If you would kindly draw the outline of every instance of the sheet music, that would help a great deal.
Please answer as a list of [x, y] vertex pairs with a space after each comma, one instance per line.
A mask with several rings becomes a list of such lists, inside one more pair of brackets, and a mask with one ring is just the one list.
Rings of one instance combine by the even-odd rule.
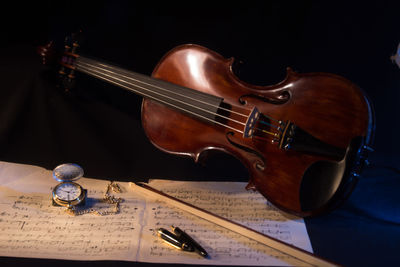
[[[144, 201], [126, 190], [117, 196], [125, 199], [121, 206], [120, 214], [109, 216], [97, 216], [93, 214], [87, 214], [80, 216], [72, 216], [65, 213], [64, 208], [52, 206], [51, 190], [57, 183], [52, 177], [52, 172], [39, 167], [0, 162], [0, 255], [4, 256], [85, 260], [135, 260], [138, 249], [138, 239], [140, 235], [142, 218], [145, 206]], [[82, 178], [78, 181], [84, 188], [88, 189], [88, 197], [86, 205], [101, 210], [110, 210], [110, 205], [100, 202], [109, 181]], [[122, 188], [127, 187], [127, 183], [120, 183]]]
[[[152, 257], [152, 261], [163, 262], [171, 262], [191, 264], [236, 265], [260, 265], [285, 266], [289, 265], [305, 266], [305, 264], [287, 255], [247, 238], [173, 207], [160, 203], [149, 202], [145, 219], [145, 226], [142, 235], [143, 248], [139, 258], [142, 262]], [[312, 250], [303, 219], [286, 214], [278, 210], [266, 201], [259, 193], [244, 190], [246, 183], [232, 182], [189, 182], [158, 180], [152, 180], [149, 185], [179, 199], [246, 226], [311, 252]], [[178, 251], [171, 247], [165, 245], [163, 241], [154, 237], [153, 230], [160, 227], [168, 228], [172, 225], [177, 226], [184, 230], [198, 241], [201, 246], [210, 254], [210, 259], [205, 259], [193, 253]]]
[[[153, 262], [199, 264], [252, 265], [305, 265], [286, 255], [182, 211], [164, 204], [152, 202], [129, 190], [128, 183], [118, 182], [123, 192], [115, 196], [124, 198], [119, 215], [97, 216], [93, 214], [74, 216], [67, 215], [62, 208], [53, 206], [51, 199], [51, 189], [58, 183], [51, 177], [51, 171], [35, 166], [0, 162], [0, 256], [26, 257], [83, 260], [117, 260]], [[303, 220], [283, 213], [272, 207], [259, 193], [244, 191], [244, 183], [218, 182], [184, 182], [160, 180], [152, 180], [150, 185], [176, 197], [247, 226], [307, 250], [312, 251]], [[204, 259], [194, 253], [184, 252], [169, 247], [156, 236], [154, 229], [161, 227], [168, 228], [172, 225], [178, 226], [195, 238], [210, 254], [210, 259]], [[109, 204], [100, 202], [109, 181], [83, 178], [77, 182], [89, 191], [86, 205], [98, 209], [105, 210], [110, 209]]]

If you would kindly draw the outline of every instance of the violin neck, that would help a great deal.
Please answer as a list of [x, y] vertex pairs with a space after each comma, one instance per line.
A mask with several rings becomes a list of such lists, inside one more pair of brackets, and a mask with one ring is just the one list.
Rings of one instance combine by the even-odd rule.
[[115, 66], [85, 57], [79, 56], [76, 60], [74, 66], [76, 70], [107, 82], [132, 92], [143, 97], [153, 100], [175, 109], [179, 110], [197, 118], [209, 121], [215, 121], [219, 108], [223, 101], [222, 98], [177, 85], [161, 80], [134, 72]]

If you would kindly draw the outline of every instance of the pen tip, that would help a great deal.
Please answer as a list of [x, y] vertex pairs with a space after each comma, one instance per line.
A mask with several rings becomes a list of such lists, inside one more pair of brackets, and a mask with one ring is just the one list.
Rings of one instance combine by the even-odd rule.
[[209, 258], [207, 253], [205, 252], [200, 252], [200, 255], [205, 258]]

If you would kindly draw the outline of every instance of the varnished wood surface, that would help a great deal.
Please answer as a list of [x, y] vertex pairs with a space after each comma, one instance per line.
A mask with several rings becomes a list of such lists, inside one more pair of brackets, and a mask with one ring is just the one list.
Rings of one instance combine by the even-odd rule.
[[[284, 121], [289, 120], [326, 143], [345, 149], [353, 138], [366, 135], [370, 123], [368, 102], [360, 89], [346, 79], [332, 74], [322, 73], [299, 74], [289, 70], [286, 79], [278, 84], [270, 86], [254, 86], [239, 80], [232, 72], [232, 59], [226, 59], [212, 51], [198, 45], [184, 45], [171, 50], [159, 63], [153, 73], [154, 77], [221, 97], [235, 108], [256, 106], [262, 113]], [[234, 155], [248, 168], [250, 174], [248, 187], [256, 189], [279, 208], [303, 216], [313, 214], [300, 209], [299, 192], [303, 174], [311, 164], [325, 158], [280, 149], [269, 142], [252, 138], [244, 138], [239, 134], [235, 133], [232, 139], [237, 143], [251, 148], [265, 156], [265, 170], [260, 170], [255, 167], [260, 161], [259, 157], [231, 145], [225, 135], [231, 130], [200, 121], [151, 101], [145, 99], [142, 108], [142, 118], [144, 130], [152, 143], [166, 152], [191, 156], [197, 161], [201, 153], [209, 149], [218, 149]], [[253, 98], [246, 98], [246, 105], [240, 104], [238, 99], [243, 95], [250, 94], [262, 95], [271, 98], [279, 99], [285, 93], [289, 93], [290, 99], [285, 104], [272, 104]]]

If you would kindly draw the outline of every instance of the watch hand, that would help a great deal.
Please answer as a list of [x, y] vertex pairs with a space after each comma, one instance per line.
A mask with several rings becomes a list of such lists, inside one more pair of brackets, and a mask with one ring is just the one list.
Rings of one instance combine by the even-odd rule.
[[70, 193], [72, 189], [69, 189], [61, 188], [60, 191], [68, 193]]

